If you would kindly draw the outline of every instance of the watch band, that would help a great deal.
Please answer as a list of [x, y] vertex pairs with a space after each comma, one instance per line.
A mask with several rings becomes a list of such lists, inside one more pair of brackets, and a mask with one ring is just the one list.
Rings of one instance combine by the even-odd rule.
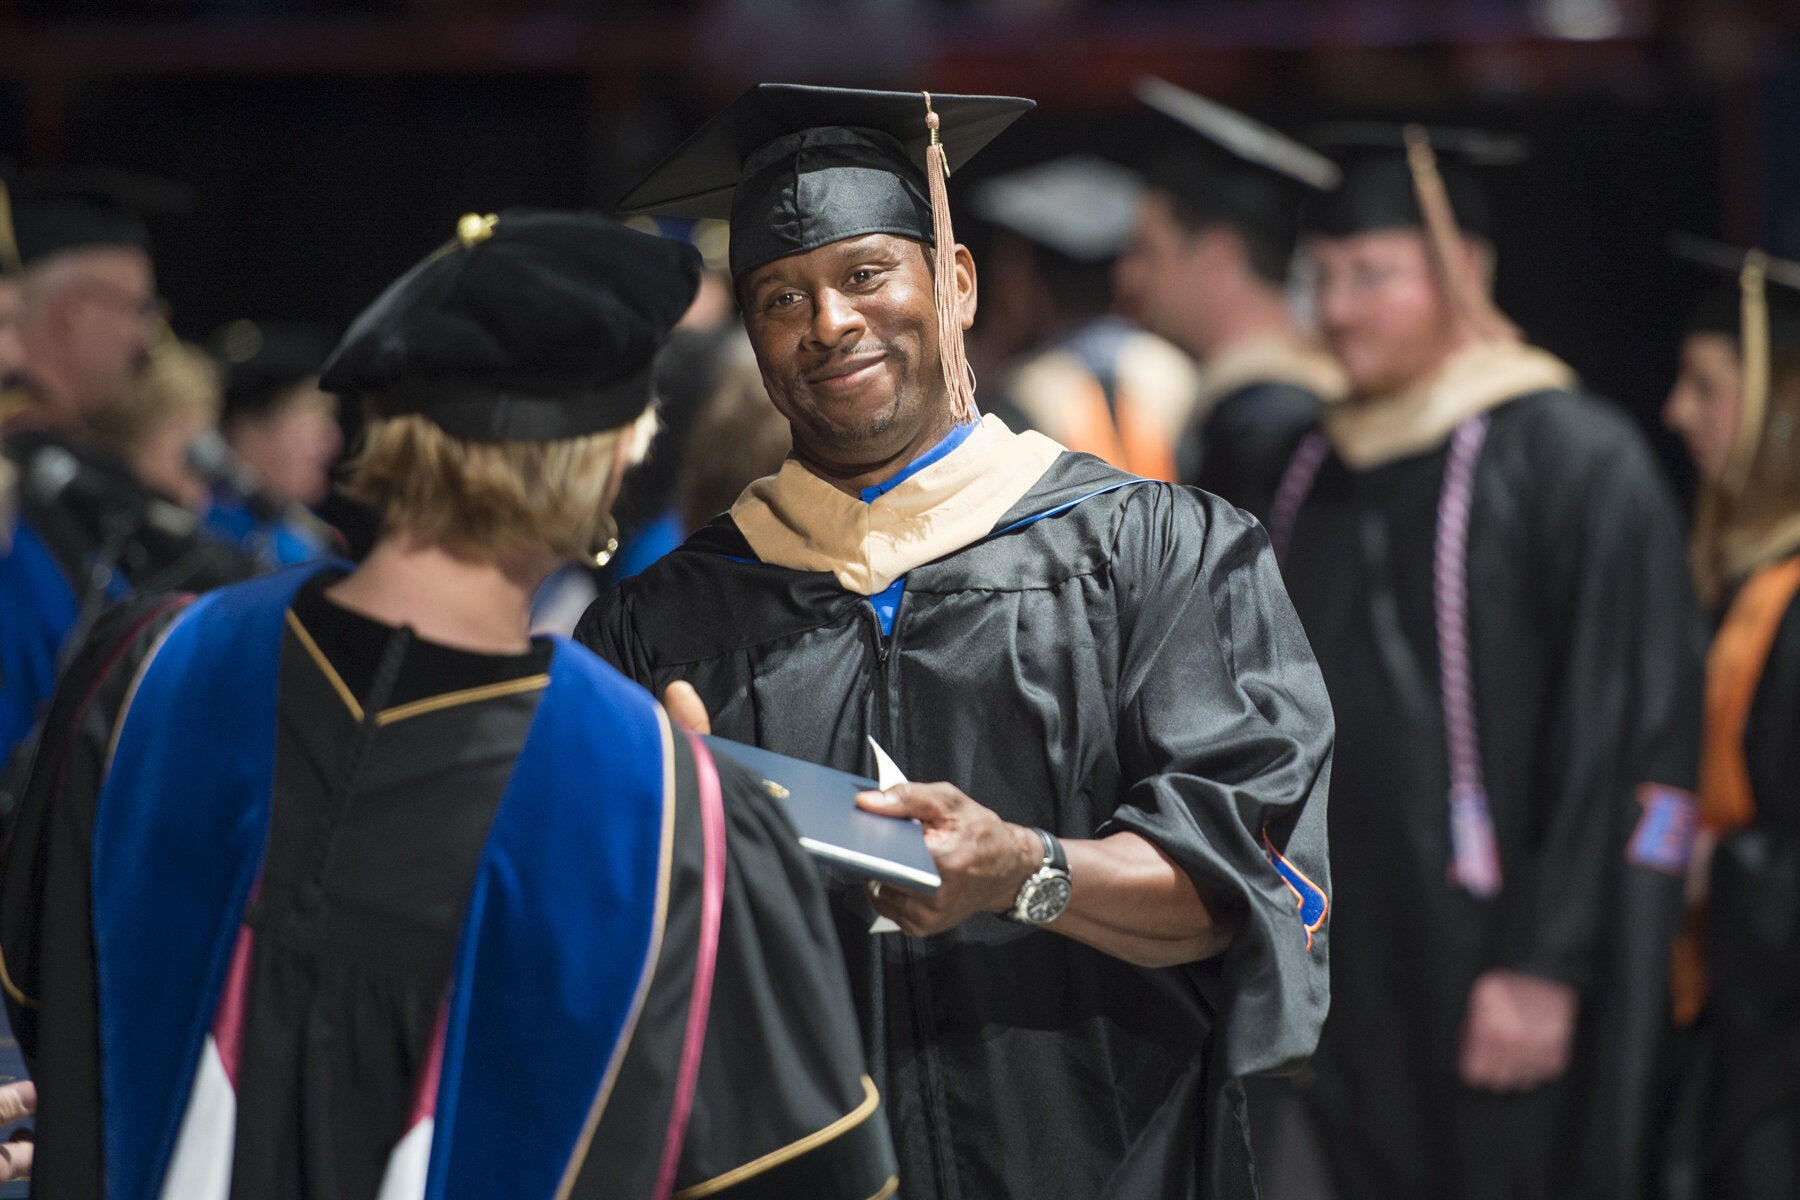
[[1066, 872], [1068, 868], [1066, 855], [1059, 839], [1048, 831], [1038, 827], [1032, 827], [1032, 831], [1042, 840], [1045, 850], [1043, 864], [1054, 869]]
[[[1071, 879], [1064, 850], [1059, 839], [1042, 828], [1028, 827], [1043, 843], [1044, 855], [1036, 870], [1023, 883], [1012, 908], [1001, 915], [1026, 925], [1039, 926], [1059, 917], [1069, 902]], [[1039, 907], [1047, 899], [1048, 907]]]

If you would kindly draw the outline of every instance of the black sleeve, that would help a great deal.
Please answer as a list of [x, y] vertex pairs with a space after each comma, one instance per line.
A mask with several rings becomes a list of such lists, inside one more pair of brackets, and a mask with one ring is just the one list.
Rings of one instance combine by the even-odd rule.
[[31, 1075], [39, 1082], [36, 1187], [45, 1195], [98, 1194], [100, 1104], [96, 984], [91, 921], [91, 846], [95, 813], [115, 727], [144, 660], [181, 605], [165, 598], [131, 601], [104, 615], [60, 678], [37, 750], [0, 877], [0, 940], [8, 1016]]
[[744, 1200], [805, 1196], [826, 1200], [869, 1200], [891, 1186], [897, 1170], [883, 1108], [869, 1075], [836, 935], [828, 913], [824, 889], [789, 820], [757, 778], [734, 763], [719, 762], [730, 850], [718, 969], [698, 1090], [677, 1190], [704, 1186], [705, 1194]]
[[[822, 887], [785, 815], [755, 777], [732, 763], [718, 762], [727, 844], [725, 891], [715, 969], [699, 1073], [676, 1175], [675, 1199], [718, 1196], [730, 1200], [805, 1197], [821, 1200], [869, 1200], [894, 1194], [897, 1169], [884, 1111], [867, 1070], [840, 953]], [[668, 915], [657, 970], [608, 1108], [590, 1145], [574, 1196], [611, 1200], [648, 1194], [659, 1156], [645, 1147], [662, 1146], [669, 1125], [676, 1071], [690, 1013], [699, 931], [703, 861], [695, 760], [686, 737], [675, 735], [676, 836]]]
[[1538, 554], [1562, 610], [1545, 616], [1563, 634], [1533, 777], [1539, 793], [1537, 828], [1528, 852], [1508, 868], [1491, 965], [1570, 983], [1585, 994], [1575, 1049], [1583, 1103], [1570, 1134], [1577, 1146], [1570, 1195], [1640, 1195], [1656, 1116], [1658, 1081], [1672, 1028], [1668, 962], [1680, 915], [1684, 862], [1645, 854], [1635, 833], [1659, 805], [1690, 803], [1698, 769], [1703, 631], [1692, 595], [1679, 513], [1642, 436], [1618, 415], [1595, 411], [1578, 421], [1546, 422], [1534, 444]]
[[1322, 406], [1318, 396], [1296, 385], [1270, 382], [1251, 386], [1223, 398], [1202, 423], [1191, 425], [1182, 458], [1183, 481], [1215, 494], [1266, 519], [1265, 492], [1274, 488], [1269, 476], [1280, 472], [1302, 432], [1315, 424]]
[[1224, 501], [1186, 489], [1158, 485], [1135, 488], [1112, 557], [1121, 597], [1120, 761], [1130, 783], [1124, 802], [1098, 834], [1133, 830], [1157, 845], [1192, 876], [1199, 889], [1238, 915], [1239, 924], [1220, 962], [1202, 966], [1220, 977], [1221, 1028], [1215, 1035], [1228, 1074], [1236, 1076], [1288, 1067], [1312, 1053], [1328, 1004], [1324, 906], [1328, 890], [1326, 808], [1334, 724], [1322, 677], [1280, 577], [1262, 527]]
[[[1680, 868], [1628, 860], [1633, 833], [1658, 787], [1691, 792], [1697, 782], [1703, 635], [1687, 569], [1682, 525], [1676, 506], [1639, 434], [1610, 422], [1592, 427], [1550, 426], [1569, 436], [1564, 445], [1541, 444], [1539, 461], [1563, 465], [1544, 471], [1540, 497], [1542, 562], [1556, 563], [1566, 606], [1548, 618], [1560, 623], [1562, 640], [1537, 770], [1540, 824], [1529, 855], [1511, 869], [1500, 902], [1500, 940], [1493, 965], [1563, 981], [1591, 993], [1602, 986], [1598, 975], [1626, 922], [1672, 931], [1679, 901]], [[1660, 991], [1662, 966], [1643, 962], [1644, 986]], [[1613, 977], [1603, 987], [1615, 990], [1623, 981]], [[1628, 909], [1621, 886], [1635, 898]]]

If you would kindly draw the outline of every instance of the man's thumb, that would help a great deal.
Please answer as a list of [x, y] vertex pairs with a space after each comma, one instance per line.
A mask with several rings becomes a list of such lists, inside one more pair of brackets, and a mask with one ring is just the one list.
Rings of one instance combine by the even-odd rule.
[[688, 682], [678, 680], [669, 684], [663, 694], [663, 704], [671, 719], [678, 727], [696, 734], [711, 734], [710, 719], [705, 706], [695, 689]]

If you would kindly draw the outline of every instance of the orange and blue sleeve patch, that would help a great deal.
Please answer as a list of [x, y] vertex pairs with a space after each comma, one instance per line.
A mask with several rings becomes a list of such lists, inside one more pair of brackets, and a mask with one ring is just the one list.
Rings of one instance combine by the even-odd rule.
[[1308, 952], [1313, 948], [1314, 936], [1325, 922], [1329, 909], [1329, 900], [1325, 891], [1297, 867], [1276, 848], [1265, 829], [1263, 833], [1263, 841], [1266, 854], [1271, 864], [1295, 897], [1299, 916], [1305, 930]]
[[1697, 799], [1691, 792], [1663, 785], [1646, 783], [1639, 786], [1636, 796], [1643, 810], [1627, 846], [1627, 860], [1633, 864], [1674, 875], [1685, 875], [1699, 823], [1699, 807]]

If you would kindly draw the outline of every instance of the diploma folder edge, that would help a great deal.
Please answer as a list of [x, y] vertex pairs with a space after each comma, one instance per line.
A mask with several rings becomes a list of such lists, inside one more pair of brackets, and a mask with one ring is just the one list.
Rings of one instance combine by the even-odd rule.
[[884, 882], [932, 893], [941, 886], [941, 876], [929, 867], [931, 861], [916, 821], [868, 812], [854, 806], [855, 793], [879, 787], [874, 780], [713, 735], [702, 738], [717, 755], [733, 761], [778, 791], [772, 791], [800, 834], [800, 845], [812, 855]]

